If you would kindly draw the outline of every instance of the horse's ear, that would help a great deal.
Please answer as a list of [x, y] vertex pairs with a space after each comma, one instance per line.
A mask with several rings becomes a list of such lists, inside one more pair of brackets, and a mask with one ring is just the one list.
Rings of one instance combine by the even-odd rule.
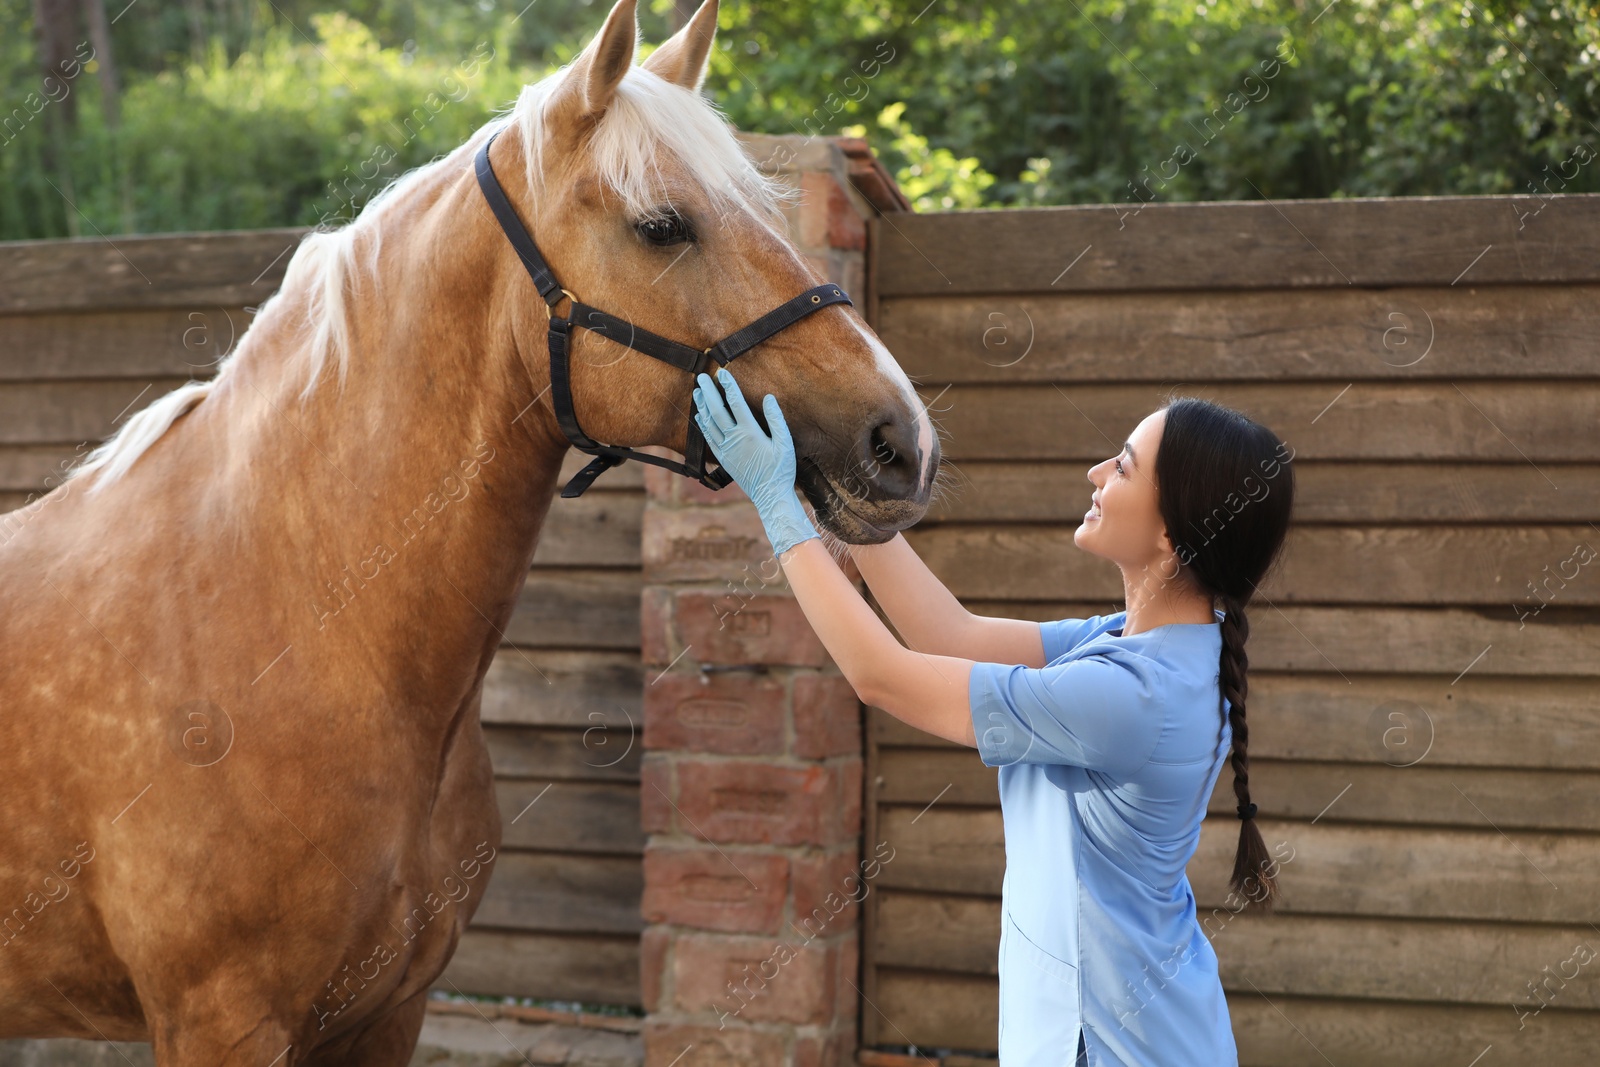
[[641, 65], [669, 82], [696, 92], [700, 89], [707, 69], [707, 62], [715, 37], [718, 8], [718, 0], [705, 0], [686, 25], [657, 49]]
[[568, 117], [597, 119], [612, 103], [618, 86], [632, 65], [637, 41], [636, 0], [618, 0], [600, 32], [572, 64], [566, 76], [562, 105]]

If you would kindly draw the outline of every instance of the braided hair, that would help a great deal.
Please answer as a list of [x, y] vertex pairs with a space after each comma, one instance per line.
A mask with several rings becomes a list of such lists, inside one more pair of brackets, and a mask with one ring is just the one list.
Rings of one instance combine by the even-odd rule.
[[1246, 711], [1249, 621], [1245, 610], [1265, 576], [1280, 555], [1287, 533], [1294, 492], [1293, 453], [1272, 431], [1240, 413], [1207, 400], [1184, 396], [1171, 399], [1165, 406], [1165, 421], [1155, 463], [1160, 511], [1180, 569], [1200, 593], [1211, 595], [1222, 612], [1219, 674], [1219, 739], [1224, 697], [1231, 731], [1231, 764], [1241, 826], [1230, 885], [1249, 902], [1270, 909], [1278, 894], [1270, 856], [1255, 821], [1256, 806], [1250, 799]]

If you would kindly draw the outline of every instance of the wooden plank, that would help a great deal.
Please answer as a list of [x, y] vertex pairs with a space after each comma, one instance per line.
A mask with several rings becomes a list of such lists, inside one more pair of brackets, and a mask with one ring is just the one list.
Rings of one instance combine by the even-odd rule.
[[[1552, 771], [1430, 766], [1426, 762], [1413, 766], [1382, 766], [1252, 760], [1250, 764], [1251, 794], [1261, 811], [1285, 819], [1315, 819], [1327, 809], [1322, 821], [1453, 826], [1469, 828], [1495, 827], [1501, 830], [1600, 831], [1600, 776], [1591, 771]], [[1236, 813], [1231, 771], [1225, 768], [1207, 808], [1218, 818]]]
[[[1296, 460], [1294, 518], [1297, 524], [1346, 523], [1501, 522], [1578, 523], [1591, 521], [1600, 492], [1600, 464], [1539, 464], [1558, 488], [1556, 492], [1521, 460], [1514, 463], [1373, 463]], [[1077, 524], [1087, 507], [1083, 495], [1093, 489], [1086, 472], [1106, 456], [1089, 454], [1070, 461], [1013, 462], [1000, 460], [966, 460], [941, 464], [939, 497], [917, 528], [948, 522], [987, 523], [1043, 522]]]
[[[1460, 920], [1568, 924], [1586, 929], [1594, 914], [1591, 888], [1600, 873], [1600, 839], [1588, 834], [1527, 832], [1495, 827], [1481, 817], [1476, 829], [1343, 825], [1323, 819], [1315, 824], [1262, 818], [1261, 833], [1280, 865], [1281, 915], [1325, 914], [1395, 919]], [[1228, 885], [1239, 833], [1236, 818], [1206, 819], [1188, 874], [1206, 931], [1220, 941], [1239, 920], [1239, 899], [1230, 897]]]
[[306, 231], [303, 227], [267, 230], [118, 237], [115, 244], [102, 237], [0, 243], [0, 313], [123, 308], [178, 308], [204, 310], [260, 304], [278, 288], [294, 249]]
[[542, 779], [594, 781], [638, 781], [642, 745], [639, 736], [625, 727], [610, 727], [598, 721], [586, 729], [545, 728], [518, 726], [486, 725], [484, 731], [494, 771], [498, 777], [530, 777]]
[[862, 1008], [864, 1014], [876, 1015], [878, 1044], [915, 1045], [921, 1048], [952, 1048], [978, 1050], [996, 1050], [998, 1032], [998, 980], [981, 976], [919, 972], [883, 966], [879, 968], [878, 993], [873, 1004]]
[[[1445, 685], [1424, 675], [1352, 675], [1345, 679], [1322, 674], [1251, 673], [1250, 707], [1251, 753], [1284, 760], [1330, 760], [1417, 767], [1462, 766], [1538, 769], [1600, 770], [1600, 708], [1593, 681], [1578, 678], [1498, 676], [1478, 670], [1494, 662], [1491, 671], [1505, 671], [1508, 665], [1497, 644], [1471, 672]], [[1250, 648], [1253, 669], [1257, 661], [1253, 634]]]
[[482, 995], [552, 998], [593, 1003], [640, 1006], [642, 1002], [639, 977], [639, 940], [636, 936], [572, 935], [510, 932], [472, 927], [465, 932], [453, 958], [433, 988], [446, 991]]
[[564, 933], [637, 934], [641, 932], [642, 865], [637, 858], [582, 856], [502, 850], [497, 856], [495, 870], [473, 921], [473, 926]]
[[1229, 995], [1229, 1012], [1240, 1054], [1240, 1067], [1326, 1067], [1330, 1063], [1368, 1067], [1438, 1067], [1442, 1064], [1485, 1067], [1491, 1064], [1537, 1064], [1541, 1067], [1587, 1067], [1594, 1062], [1594, 1049], [1600, 1041], [1600, 1013], [1558, 1010], [1554, 1007], [1523, 1021], [1505, 1006], [1483, 1007], [1264, 996], [1248, 989]]
[[[1355, 382], [1346, 389], [1334, 383], [1228, 383], [1178, 387], [1115, 384], [1033, 385], [956, 385], [938, 402], [943, 452], [949, 460], [1059, 460], [1086, 455], [1106, 458], [1118, 452], [1122, 438], [1172, 392], [1201, 396], [1234, 408], [1274, 429], [1300, 460], [1492, 461], [1512, 463], [1593, 462], [1600, 458], [1600, 438], [1592, 430], [1600, 420], [1600, 380], [1571, 381]], [[924, 382], [922, 390], [932, 396], [943, 386]], [[1538, 469], [1529, 468], [1529, 477], [1544, 480]]]
[[1466, 196], [1188, 203], [1133, 203], [895, 215], [894, 225], [878, 228], [877, 292], [884, 305], [896, 296], [1077, 291], [1380, 286], [1429, 286], [1591, 282], [1600, 278], [1600, 194], [1573, 194], [1550, 197], [1536, 223], [1523, 224], [1533, 201], [1523, 196]]
[[[1256, 754], [1252, 725], [1251, 794], [1264, 815], [1288, 819], [1315, 819], [1326, 811], [1325, 820], [1480, 828], [1491, 825], [1504, 829], [1600, 831], [1600, 775], [1590, 772], [1445, 767], [1293, 762], [1268, 759]], [[983, 765], [974, 751], [961, 749], [887, 748], [880, 753], [879, 796], [883, 803], [925, 805], [937, 796], [942, 805], [998, 805], [997, 769]], [[1208, 808], [1218, 818], [1235, 813], [1231, 770], [1224, 768]]]
[[1158, 292], [1059, 292], [1055, 294], [909, 297], [883, 301], [878, 333], [918, 379], [961, 383], [1303, 380], [1349, 381], [1353, 379], [1594, 377], [1600, 366], [1592, 339], [1600, 330], [1600, 285], [1557, 285], [1365, 289], [1343, 286], [1315, 291], [1268, 289]]
[[591, 492], [574, 499], [556, 498], [550, 506], [533, 560], [534, 567], [589, 566], [639, 567], [641, 563], [641, 532], [645, 497], [639, 492]]
[[511, 645], [587, 649], [639, 649], [640, 640], [640, 599], [642, 580], [639, 571], [567, 568], [533, 569], [520, 592], [517, 606], [505, 630], [506, 642]]
[[23, 315], [0, 315], [0, 383], [63, 379], [112, 379], [132, 377], [209, 377], [219, 361], [238, 344], [252, 321], [252, 313], [239, 306], [101, 311], [93, 310]]
[[997, 976], [1002, 909], [998, 899], [899, 891], [886, 889], [877, 896], [878, 925], [871, 952], [879, 966], [931, 971]]
[[[1502, 1005], [1530, 997], [1524, 986], [1572, 955], [1575, 946], [1597, 938], [1589, 925], [1547, 926], [1296, 915], [1268, 917], [1223, 912], [1208, 934], [1217, 953], [1223, 985], [1230, 990], [1250, 990], [1252, 982], [1265, 993]], [[999, 900], [953, 900], [920, 893], [885, 893], [879, 903], [880, 931], [874, 950], [879, 966], [995, 975], [1001, 912]], [[1570, 980], [1555, 997], [1563, 1008], [1590, 1010], [1600, 1007], [1600, 981]]]
[[[1541, 615], [1545, 604], [1590, 607], [1600, 603], [1600, 537], [1591, 526], [1365, 526], [1292, 527], [1281, 565], [1261, 587], [1260, 596], [1274, 603], [1491, 605]], [[906, 540], [958, 598], [1054, 599], [1074, 595], [1116, 597], [1124, 586], [1118, 567], [1076, 547], [1073, 527], [1014, 524], [919, 527], [906, 533]]]
[[[1248, 703], [1252, 762], [1270, 760], [1379, 764], [1394, 768], [1451, 767], [1600, 770], [1600, 707], [1596, 706], [1593, 682], [1574, 678], [1512, 678], [1469, 673], [1448, 687], [1424, 676], [1297, 674], [1270, 673], [1254, 665], [1254, 641]], [[973, 751], [907, 726], [880, 709], [870, 708], [868, 726], [876, 743], [887, 748], [960, 751], [975, 759]], [[934, 781], [942, 788], [948, 765], [925, 771], [925, 780], [909, 779], [887, 796], [899, 802], [911, 802]], [[989, 779], [961, 782], [947, 799], [991, 792]], [[914, 771], [917, 765], [901, 762], [899, 771]]]
[[628, 783], [610, 783], [498, 779], [494, 785], [501, 814], [503, 843], [506, 848], [642, 856], [644, 837], [641, 828], [638, 785]]
[[1002, 815], [999, 807], [965, 808], [942, 805], [942, 801], [923, 813], [918, 807], [880, 806], [878, 836], [896, 849], [893, 861], [884, 865], [876, 884], [880, 890], [904, 889], [951, 894], [999, 897], [1005, 865]]
[[643, 670], [635, 653], [584, 650], [560, 651], [503, 647], [499, 649], [485, 677], [481, 716], [484, 723], [580, 728], [603, 726], [615, 733], [640, 726]]
[[138, 410], [187, 382], [187, 378], [142, 376], [123, 379], [58, 382], [13, 383], [0, 390], [0, 444], [54, 444], [74, 446], [81, 442], [97, 442], [117, 431], [119, 417]]
[[[1471, 609], [1270, 605], [1259, 602], [1250, 605], [1251, 635], [1248, 648], [1253, 678], [1256, 671], [1324, 671], [1333, 673], [1341, 685], [1358, 673], [1437, 675], [1446, 686], [1467, 672], [1520, 677], [1592, 677], [1600, 672], [1600, 622], [1589, 608], [1566, 609], [1553, 606], [1521, 627], [1511, 607]], [[1029, 619], [1082, 618], [1119, 611], [1117, 602], [1002, 601], [970, 600], [966, 606], [978, 614]]]
[[[1511, 1015], [1508, 1004], [1538, 1008], [1526, 986], [1554, 972], [1573, 956], [1576, 945], [1599, 941], [1592, 926], [1535, 926], [1297, 916], [1276, 921], [1240, 914], [1214, 939], [1224, 987], [1242, 991], [1255, 987], [1265, 994], [1353, 997], [1360, 999], [1464, 1003], [1492, 1006]], [[1565, 1010], [1594, 1010], [1600, 1006], [1600, 981], [1595, 981], [1590, 967], [1561, 987], [1553, 1002]]]
[[[1263, 995], [1247, 988], [1228, 993], [1229, 1011], [1240, 1053], [1240, 1067], [1327, 1067], [1328, 1063], [1366, 1067], [1431, 1067], [1495, 1063], [1538, 1064], [1542, 1067], [1590, 1067], [1600, 1034], [1600, 1013], [1549, 1008], [1519, 1029], [1519, 1018], [1503, 1003], [1489, 1007]], [[994, 1051], [998, 1025], [998, 980], [976, 975], [935, 974], [884, 967], [880, 995], [864, 1011], [879, 1017], [879, 1043]]]
[[[1283, 914], [1322, 913], [1414, 918], [1576, 923], [1589, 921], [1589, 902], [1583, 894], [1556, 888], [1591, 885], [1600, 866], [1600, 843], [1585, 835], [1498, 830], [1482, 819], [1477, 828], [1444, 830], [1430, 827], [1374, 827], [1263, 819], [1260, 828], [1275, 856], [1282, 856]], [[896, 848], [895, 862], [886, 865], [878, 883], [888, 900], [895, 889], [943, 897], [999, 898], [1004, 870], [1004, 838], [999, 809], [886, 807], [881, 810], [881, 835]], [[1221, 909], [1217, 927], [1229, 926], [1238, 903], [1229, 897], [1228, 881], [1237, 839], [1237, 822], [1224, 818], [1207, 820], [1188, 874], [1200, 909]], [[938, 834], [958, 833], [961, 847], [952, 847]], [[961, 954], [940, 950], [954, 960]]]

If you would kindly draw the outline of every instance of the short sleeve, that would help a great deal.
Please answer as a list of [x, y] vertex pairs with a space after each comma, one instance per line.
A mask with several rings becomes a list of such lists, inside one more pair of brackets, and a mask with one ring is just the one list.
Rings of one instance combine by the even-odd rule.
[[1113, 650], [1038, 669], [997, 663], [974, 663], [969, 682], [972, 721], [979, 754], [986, 765], [997, 766], [1018, 763], [1067, 764], [1120, 774], [1129, 774], [1145, 764], [1161, 737], [1154, 663], [1123, 650]]
[[1093, 631], [1103, 616], [1096, 616], [1085, 619], [1081, 618], [1072, 618], [1046, 621], [1039, 623], [1044, 652], [1044, 662], [1048, 664], [1072, 649], [1089, 633]]

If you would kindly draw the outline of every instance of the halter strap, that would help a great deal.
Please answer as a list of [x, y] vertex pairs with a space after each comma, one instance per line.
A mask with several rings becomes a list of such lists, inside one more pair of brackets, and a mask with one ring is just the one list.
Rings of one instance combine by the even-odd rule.
[[[583, 303], [562, 288], [499, 185], [489, 160], [489, 149], [500, 131], [494, 132], [476, 152], [474, 168], [478, 184], [500, 226], [545, 302], [550, 319], [547, 338], [550, 356], [552, 402], [560, 429], [574, 447], [596, 457], [570, 480], [560, 493], [564, 499], [579, 496], [605, 471], [630, 459], [667, 469], [719, 491], [733, 480], [721, 466], [708, 471], [709, 450], [695, 418], [696, 408], [691, 397], [683, 463], [627, 447], [599, 443], [584, 433], [575, 413], [569, 380], [572, 328], [581, 327], [696, 376], [708, 368], [713, 359], [722, 366], [825, 306], [854, 303], [841, 287], [828, 283], [810, 288], [704, 350], [668, 339]], [[566, 318], [555, 315], [553, 309], [565, 295], [572, 299]]]

